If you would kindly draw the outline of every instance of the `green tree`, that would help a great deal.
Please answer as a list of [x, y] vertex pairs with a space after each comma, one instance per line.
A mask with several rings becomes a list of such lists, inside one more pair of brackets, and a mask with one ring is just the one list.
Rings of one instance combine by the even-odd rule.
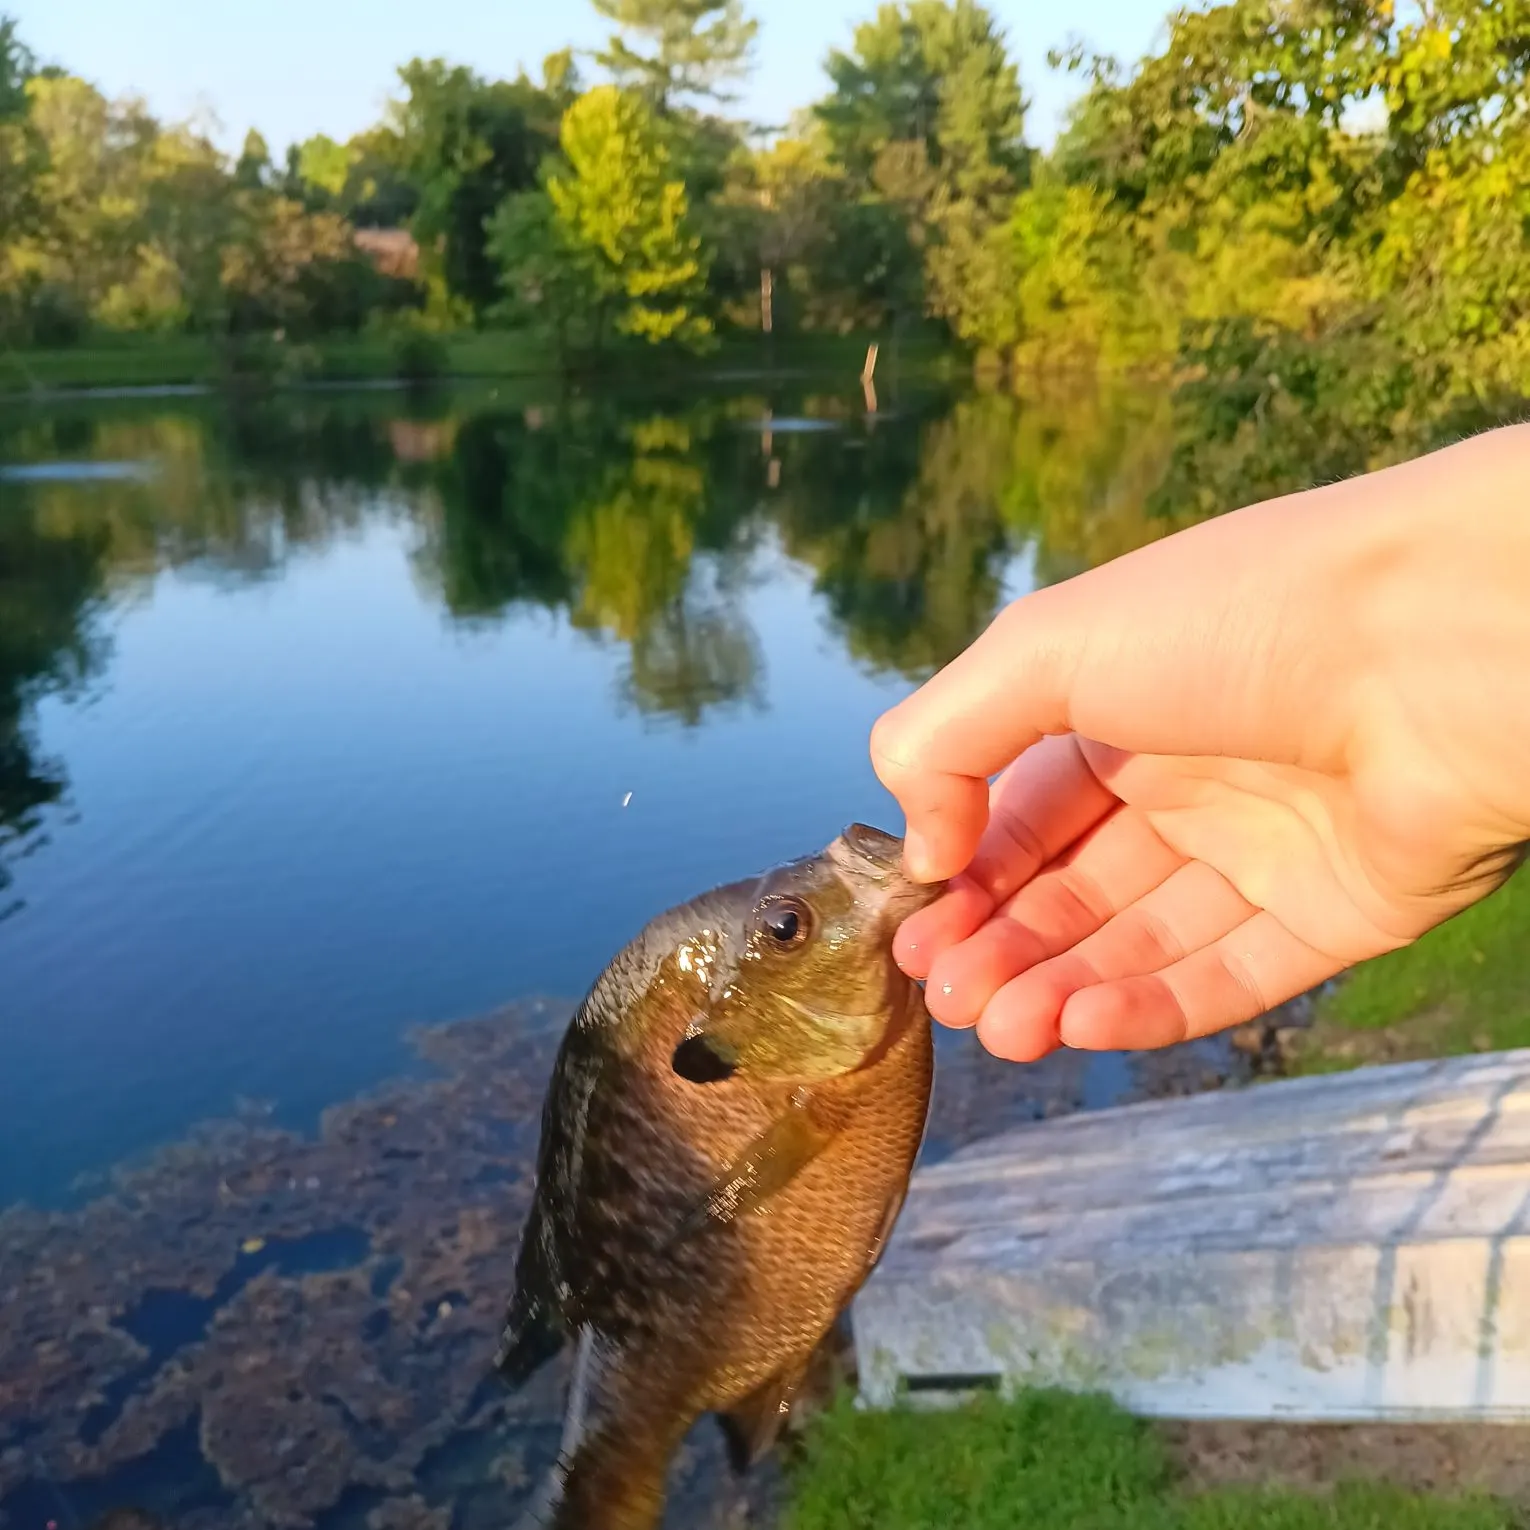
[[1023, 275], [1015, 324], [1021, 347], [1033, 354], [1068, 336], [1064, 314], [1076, 308], [1101, 355], [1200, 367], [1216, 357], [1227, 325], [1257, 334], [1300, 334], [1311, 344], [1346, 331], [1360, 318], [1360, 229], [1382, 197], [1382, 140], [1350, 126], [1353, 111], [1373, 97], [1391, 39], [1390, 9], [1364, 0], [1233, 0], [1173, 15], [1165, 48], [1126, 75], [1113, 60], [1072, 52], [1068, 66], [1088, 73], [1090, 84], [1057, 144], [1037, 197], [1016, 216]]
[[0, 16], [0, 121], [13, 121], [25, 116], [28, 108], [26, 89], [27, 82], [36, 72], [36, 59], [20, 38], [17, 21], [8, 16]]
[[911, 0], [905, 5], [883, 5], [875, 18], [857, 29], [850, 53], [832, 52], [827, 65], [834, 92], [815, 108], [841, 161], [875, 198], [899, 209], [909, 225], [911, 242], [922, 251], [928, 310], [965, 342], [1004, 345], [1014, 340], [1012, 244], [1005, 231], [1016, 194], [1025, 181], [1030, 160], [1023, 136], [1025, 101], [1003, 37], [991, 14], [974, 0]]
[[663, 111], [687, 98], [726, 100], [725, 85], [747, 74], [758, 24], [743, 13], [742, 0], [593, 0], [597, 11], [629, 36], [612, 36], [606, 49], [595, 56], [618, 83], [641, 90], [655, 107]]
[[281, 197], [239, 194], [228, 239], [221, 247], [220, 286], [228, 305], [228, 327], [237, 332], [281, 330], [297, 338], [356, 328], [363, 322], [370, 298], [376, 297], [372, 271], [356, 250], [350, 225], [333, 213], [308, 213], [300, 204]]
[[287, 169], [281, 183], [282, 194], [313, 211], [337, 212], [361, 228], [399, 228], [409, 223], [421, 200], [417, 189], [405, 172], [403, 142], [392, 127], [384, 122], [356, 135], [342, 145], [322, 133], [289, 148]]
[[619, 332], [652, 343], [672, 341], [697, 349], [708, 345], [713, 326], [700, 307], [706, 288], [709, 258], [691, 227], [685, 186], [670, 175], [670, 160], [650, 108], [637, 95], [604, 85], [579, 98], [564, 116], [561, 138], [564, 160], [545, 175], [546, 205], [518, 203], [497, 230], [498, 248], [511, 264], [507, 274], [514, 281], [516, 249], [533, 247], [540, 252], [539, 270], [550, 275], [561, 251], [567, 267], [558, 281], [587, 296], [598, 347], [610, 320]]
[[247, 132], [234, 172], [234, 183], [240, 187], [249, 190], [263, 189], [271, 177], [273, 168], [269, 148], [265, 139], [256, 129], [252, 128]]
[[1374, 244], [1364, 271], [1365, 293], [1380, 312], [1378, 329], [1406, 367], [1414, 397], [1470, 398], [1481, 402], [1523, 396], [1530, 387], [1530, 99], [1530, 2], [1506, 0], [1490, 7], [1438, 0], [1397, 30], [1383, 76], [1388, 112], [1386, 179], [1396, 192], [1362, 230]]
[[[38, 184], [44, 161], [43, 146], [31, 120], [28, 84], [36, 72], [35, 60], [18, 35], [15, 21], [0, 17], [0, 241], [12, 240], [33, 230], [39, 213]], [[0, 312], [0, 324], [14, 333], [19, 328], [19, 306], [13, 283], [10, 291], [0, 291], [0, 297], [11, 297], [10, 312]]]
[[1007, 232], [1017, 276], [1006, 336], [1012, 341], [1014, 365], [1023, 372], [1086, 371], [1150, 364], [1173, 351], [1178, 341], [1178, 318], [1155, 300], [1149, 286], [1154, 273], [1135, 224], [1116, 202], [1090, 183], [1069, 183], [1047, 169], [1017, 198]]
[[346, 191], [356, 156], [351, 144], [341, 144], [326, 135], [318, 134], [297, 145], [297, 165], [302, 182], [323, 192], [333, 202], [338, 203]]
[[594, 344], [600, 317], [598, 276], [589, 251], [580, 249], [568, 236], [547, 191], [541, 189], [508, 197], [488, 226], [488, 253], [499, 264], [504, 298], [496, 312], [513, 324], [552, 344], [560, 368], [565, 368], [574, 354]]
[[210, 334], [227, 330], [229, 315], [228, 293], [223, 282], [224, 252], [234, 235], [239, 201], [262, 195], [258, 192], [238, 192], [211, 147], [195, 140], [173, 137], [161, 143], [154, 174], [146, 187], [142, 226], [146, 248], [159, 253], [162, 270], [174, 273], [175, 302], [164, 314], [164, 321]]
[[724, 186], [711, 211], [723, 254], [717, 264], [729, 266], [741, 292], [731, 317], [747, 326], [775, 330], [788, 318], [789, 295], [810, 287], [807, 270], [824, 259], [824, 246], [833, 233], [835, 198], [843, 193], [842, 172], [829, 161], [824, 143], [815, 138], [785, 139], [755, 153], [743, 148], [733, 157]]
[[147, 222], [155, 182], [193, 160], [214, 165], [219, 159], [212, 146], [187, 129], [162, 128], [137, 101], [111, 102], [87, 82], [59, 73], [40, 73], [28, 82], [29, 126], [36, 136], [40, 158], [35, 184], [36, 217], [0, 245], [0, 287], [55, 307], [66, 305], [81, 316], [121, 328], [163, 327], [183, 321], [186, 309], [179, 272], [168, 252], [154, 241]]
[[547, 94], [529, 81], [489, 82], [463, 67], [416, 59], [399, 70], [406, 96], [394, 106], [390, 125], [396, 135], [400, 167], [418, 192], [412, 222], [428, 281], [434, 285], [438, 306], [454, 301], [476, 316], [498, 300], [499, 273], [487, 249], [486, 222], [508, 196], [534, 188], [541, 159], [553, 146]]
[[897, 204], [875, 194], [859, 196], [849, 194], [831, 203], [829, 232], [816, 260], [800, 273], [799, 301], [806, 326], [838, 333], [853, 329], [890, 327], [896, 337], [907, 320], [922, 312], [925, 291], [919, 230], [912, 228]]

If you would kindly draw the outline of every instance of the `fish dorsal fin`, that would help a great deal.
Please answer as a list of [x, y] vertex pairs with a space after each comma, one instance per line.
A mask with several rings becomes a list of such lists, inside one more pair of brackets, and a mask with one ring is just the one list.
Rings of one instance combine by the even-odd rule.
[[774, 1445], [787, 1420], [791, 1406], [805, 1378], [807, 1366], [799, 1364], [772, 1376], [728, 1411], [719, 1415], [727, 1446], [730, 1465], [735, 1473], [742, 1476], [765, 1456]]

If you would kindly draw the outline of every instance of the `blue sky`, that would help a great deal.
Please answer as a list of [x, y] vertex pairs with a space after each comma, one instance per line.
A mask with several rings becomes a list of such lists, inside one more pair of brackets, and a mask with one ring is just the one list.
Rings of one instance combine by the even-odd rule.
[[[375, 119], [394, 82], [394, 68], [413, 55], [444, 56], [490, 75], [511, 74], [523, 63], [535, 72], [545, 54], [567, 45], [590, 46], [604, 39], [606, 27], [585, 0], [265, 0], [257, 5], [230, 0], [0, 0], [0, 9], [17, 17], [23, 37], [44, 58], [85, 76], [112, 94], [140, 92], [158, 113], [177, 119], [209, 107], [222, 123], [220, 142], [236, 145], [248, 125], [259, 127], [276, 151], [317, 131], [342, 139]], [[989, 0], [1008, 34], [1033, 106], [1031, 140], [1048, 143], [1075, 84], [1046, 70], [1046, 51], [1077, 33], [1104, 50], [1135, 58], [1154, 44], [1172, 0], [1071, 0], [1052, 6], [1029, 0]], [[822, 58], [831, 47], [847, 43], [855, 23], [875, 10], [875, 0], [752, 0], [750, 10], [762, 19], [757, 69], [742, 98], [745, 109], [759, 120], [780, 120], [822, 92]]]

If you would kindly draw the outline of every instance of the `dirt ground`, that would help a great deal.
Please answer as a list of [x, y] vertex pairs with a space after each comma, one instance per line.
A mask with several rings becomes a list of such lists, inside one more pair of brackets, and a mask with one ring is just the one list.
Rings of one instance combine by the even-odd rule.
[[1409, 1489], [1446, 1494], [1476, 1490], [1494, 1494], [1530, 1511], [1530, 1425], [1454, 1424], [1348, 1424], [1216, 1423], [1161, 1423], [1159, 1430], [1192, 1489], [1232, 1486], [1283, 1486], [1306, 1489], [1323, 1488], [1353, 1478], [1383, 1481]]

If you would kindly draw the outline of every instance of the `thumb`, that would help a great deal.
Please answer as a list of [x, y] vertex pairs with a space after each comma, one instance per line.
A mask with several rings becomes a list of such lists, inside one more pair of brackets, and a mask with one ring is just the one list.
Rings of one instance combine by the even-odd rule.
[[1311, 710], [1335, 684], [1331, 673], [1318, 684], [1313, 663], [1292, 663], [1295, 655], [1323, 653], [1325, 671], [1333, 670], [1333, 646], [1315, 642], [1316, 613], [1330, 604], [1302, 590], [1321, 576], [1321, 561], [1294, 555], [1312, 544], [1306, 528], [1330, 511], [1330, 501], [1306, 496], [1261, 504], [1173, 534], [1068, 580], [1022, 597], [1001, 611], [980, 638], [925, 685], [878, 719], [870, 736], [873, 768], [906, 813], [906, 871], [921, 882], [939, 880], [962, 872], [976, 850], [988, 821], [988, 780], [1045, 736], [1072, 732], [1129, 752], [1179, 755], [1216, 754], [1304, 763], [1302, 739], [1316, 721]]
[[1067, 699], [1082, 647], [1070, 631], [1064, 585], [1032, 593], [1002, 610], [981, 637], [917, 691], [882, 715], [873, 726], [870, 743], [873, 768], [903, 809], [906, 820], [905, 863], [909, 876], [928, 883], [959, 874], [972, 859], [989, 820], [989, 780], [1045, 735], [1071, 731]]

